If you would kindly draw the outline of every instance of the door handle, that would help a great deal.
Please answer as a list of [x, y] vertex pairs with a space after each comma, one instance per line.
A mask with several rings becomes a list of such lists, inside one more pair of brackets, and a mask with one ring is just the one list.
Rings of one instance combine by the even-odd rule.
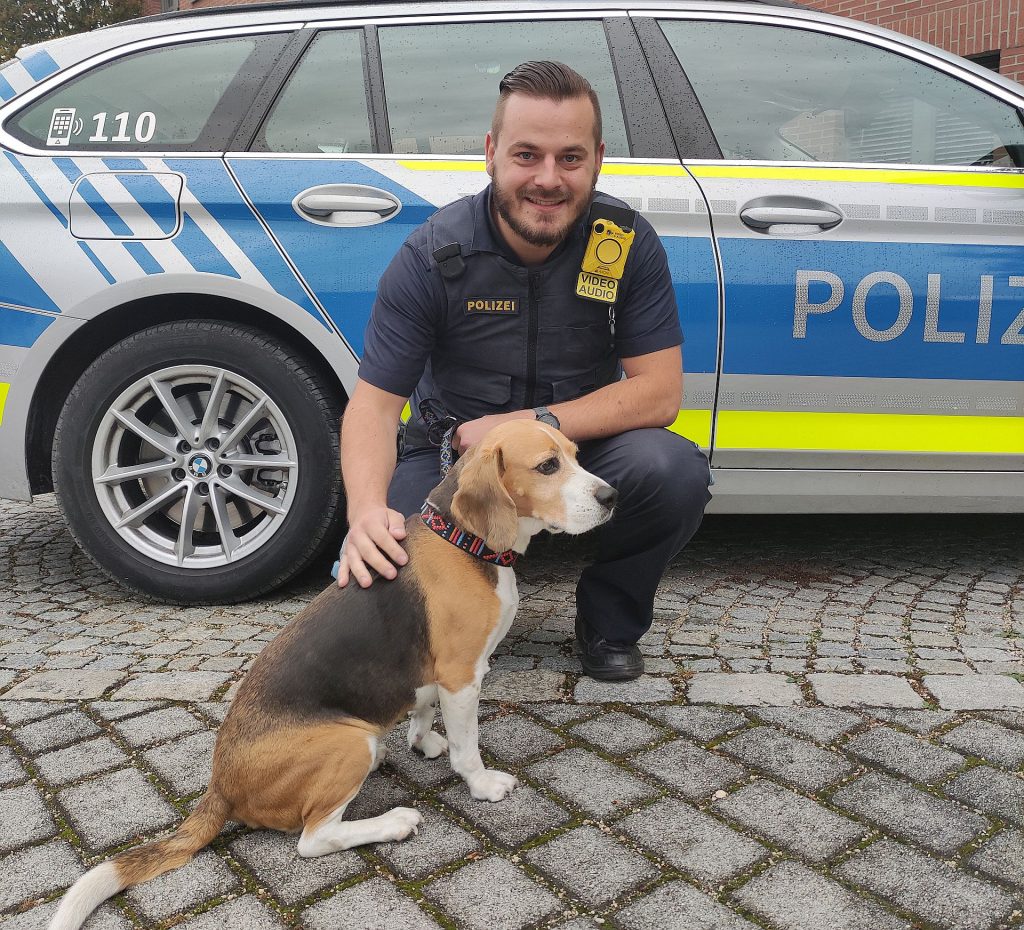
[[293, 207], [302, 218], [320, 225], [348, 227], [374, 225], [392, 219], [401, 210], [401, 203], [396, 196], [387, 191], [362, 185], [342, 184], [327, 184], [308, 189], [297, 195], [293, 201]]
[[[796, 235], [831, 229], [843, 221], [844, 216], [838, 209], [826, 203], [808, 198], [771, 196], [757, 199], [746, 204], [741, 209], [739, 215], [744, 224], [755, 231], [774, 235], [785, 234]], [[774, 231], [773, 227], [785, 227]]]

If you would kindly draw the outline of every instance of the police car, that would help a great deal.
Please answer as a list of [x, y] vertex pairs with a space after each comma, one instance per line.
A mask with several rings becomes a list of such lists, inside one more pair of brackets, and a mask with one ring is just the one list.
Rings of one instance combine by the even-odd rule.
[[779, 2], [662, 1], [633, 11], [602, 1], [435, 3], [284, 2], [158, 16], [30, 47], [0, 67], [0, 496], [22, 500], [53, 489], [75, 538], [96, 562], [138, 591], [191, 602], [241, 600], [280, 585], [337, 538], [343, 515], [338, 474], [338, 418], [352, 389], [378, 277], [405, 238], [439, 206], [484, 187], [483, 141], [501, 76], [524, 59], [560, 59], [591, 79], [603, 104], [607, 154], [599, 187], [648, 216], [668, 251], [685, 337], [685, 391], [674, 427], [708, 450], [716, 480], [713, 512], [1024, 511], [1024, 88], [952, 55], [893, 33]]

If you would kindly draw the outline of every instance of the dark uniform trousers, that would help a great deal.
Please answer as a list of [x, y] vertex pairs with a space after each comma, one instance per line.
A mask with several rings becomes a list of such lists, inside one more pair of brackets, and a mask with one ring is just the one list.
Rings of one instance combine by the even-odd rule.
[[[620, 493], [613, 518], [597, 530], [596, 561], [584, 569], [576, 590], [577, 611], [593, 634], [610, 642], [633, 644], [651, 627], [655, 592], [671, 559], [682, 549], [698, 529], [709, 495], [710, 470], [707, 458], [693, 442], [665, 429], [637, 429], [609, 438], [580, 442], [579, 464], [606, 481]], [[408, 516], [417, 512], [432, 488], [439, 482], [439, 456], [437, 448], [413, 450], [400, 458], [389, 489], [388, 506]]]

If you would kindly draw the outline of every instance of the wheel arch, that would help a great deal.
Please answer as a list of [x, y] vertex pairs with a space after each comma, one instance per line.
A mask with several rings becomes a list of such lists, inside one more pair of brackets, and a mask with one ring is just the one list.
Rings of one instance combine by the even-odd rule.
[[348, 401], [346, 382], [352, 383], [356, 363], [340, 338], [323, 329], [326, 339], [336, 341], [337, 349], [332, 360], [323, 346], [298, 329], [280, 316], [252, 304], [232, 297], [197, 292], [151, 295], [123, 302], [90, 319], [57, 349], [46, 365], [35, 387], [29, 409], [26, 434], [27, 470], [32, 494], [52, 492], [52, 451], [55, 428], [66, 398], [80, 377], [99, 355], [121, 340], [151, 326], [167, 322], [197, 319], [208, 319], [245, 324], [263, 331], [306, 355], [336, 392], [343, 407]]

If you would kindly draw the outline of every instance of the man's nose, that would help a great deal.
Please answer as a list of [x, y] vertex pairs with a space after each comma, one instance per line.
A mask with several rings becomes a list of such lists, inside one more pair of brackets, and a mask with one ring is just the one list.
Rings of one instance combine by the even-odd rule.
[[556, 187], [560, 186], [561, 181], [558, 169], [557, 159], [553, 156], [548, 156], [539, 163], [533, 182], [539, 186], [548, 187]]

